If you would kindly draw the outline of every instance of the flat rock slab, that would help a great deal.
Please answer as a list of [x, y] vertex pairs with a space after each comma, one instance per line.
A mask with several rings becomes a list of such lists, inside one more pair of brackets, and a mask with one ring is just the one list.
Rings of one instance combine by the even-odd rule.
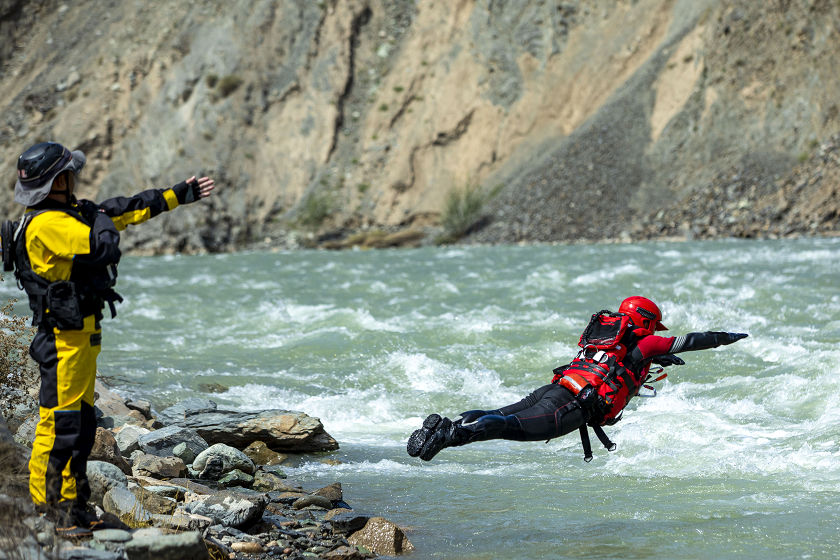
[[216, 491], [207, 486], [197, 483], [185, 478], [174, 478], [167, 481], [168, 485], [178, 486], [198, 495], [211, 495], [216, 493]]
[[144, 453], [161, 457], [170, 457], [175, 455], [174, 450], [179, 444], [183, 443], [192, 451], [194, 455], [198, 455], [209, 447], [208, 443], [193, 429], [177, 426], [169, 426], [167, 427], [153, 431], [141, 436], [137, 439], [139, 447]]
[[135, 538], [126, 544], [125, 552], [130, 560], [209, 560], [209, 553], [199, 532], [192, 531], [174, 535], [165, 535], [154, 537], [145, 537]]
[[282, 410], [269, 410], [257, 412], [244, 412], [214, 408], [216, 403], [207, 399], [193, 398], [165, 410], [161, 414], [161, 419], [169, 426], [177, 426], [193, 429], [210, 444], [223, 443], [241, 450], [255, 442], [260, 441], [273, 450], [296, 452], [329, 451], [338, 449], [338, 443], [324, 429], [319, 419], [311, 417], [301, 412]]
[[127, 531], [116, 529], [104, 529], [106, 530], [95, 531], [93, 535], [94, 540], [102, 542], [111, 542], [122, 543], [130, 541], [133, 537], [132, 534]]

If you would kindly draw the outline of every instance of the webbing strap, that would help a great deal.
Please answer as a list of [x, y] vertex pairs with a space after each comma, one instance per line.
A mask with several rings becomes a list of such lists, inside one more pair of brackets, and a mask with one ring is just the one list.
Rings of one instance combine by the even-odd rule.
[[614, 451], [616, 448], [616, 444], [611, 441], [601, 427], [597, 425], [593, 426], [593, 430], [600, 441], [608, 451]]
[[584, 461], [588, 463], [592, 461], [593, 457], [590, 440], [588, 433], [587, 427], [585, 424], [580, 426], [579, 430], [581, 441], [582, 446], [585, 454]]

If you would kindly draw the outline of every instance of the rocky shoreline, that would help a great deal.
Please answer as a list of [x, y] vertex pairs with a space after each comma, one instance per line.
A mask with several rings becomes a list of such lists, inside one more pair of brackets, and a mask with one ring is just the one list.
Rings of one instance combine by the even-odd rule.
[[[296, 411], [268, 410], [247, 413], [221, 409], [210, 399], [193, 397], [155, 414], [149, 402], [125, 400], [97, 381], [95, 406], [98, 418], [96, 442], [88, 464], [91, 497], [89, 506], [110, 528], [73, 538], [61, 537], [46, 515], [37, 515], [27, 495], [0, 492], [0, 503], [17, 513], [17, 531], [0, 531], [0, 560], [51, 558], [73, 560], [112, 560], [251, 559], [255, 558], [355, 560], [406, 553], [414, 548], [400, 528], [384, 518], [357, 511], [347, 502], [340, 481], [322, 488], [307, 489], [287, 477], [282, 466], [288, 454], [338, 450], [338, 443], [324, 430], [319, 420]], [[16, 448], [18, 472], [24, 471], [34, 433], [33, 402], [24, 402], [0, 416], [0, 443]]]

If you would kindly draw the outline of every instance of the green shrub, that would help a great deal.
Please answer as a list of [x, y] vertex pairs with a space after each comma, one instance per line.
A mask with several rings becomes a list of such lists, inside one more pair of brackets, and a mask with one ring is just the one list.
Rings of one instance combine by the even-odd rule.
[[360, 183], [357, 188], [358, 188], [359, 193], [363, 194], [369, 190], [370, 186], [370, 184], [366, 183]]
[[323, 222], [332, 212], [333, 203], [331, 198], [327, 195], [310, 194], [304, 199], [300, 212], [300, 216], [299, 220], [302, 225], [313, 227], [319, 227]]
[[477, 185], [467, 185], [462, 188], [453, 188], [450, 192], [446, 201], [441, 218], [441, 224], [444, 228], [445, 233], [443, 237], [455, 241], [461, 238], [479, 219], [484, 205], [489, 198], [482, 194]]
[[233, 93], [243, 83], [243, 79], [235, 75], [226, 75], [218, 83], [218, 89], [219, 93], [222, 97], [226, 97]]
[[205, 81], [206, 85], [210, 88], [214, 88], [217, 84], [219, 80], [219, 76], [215, 73], [211, 73], [206, 76]]

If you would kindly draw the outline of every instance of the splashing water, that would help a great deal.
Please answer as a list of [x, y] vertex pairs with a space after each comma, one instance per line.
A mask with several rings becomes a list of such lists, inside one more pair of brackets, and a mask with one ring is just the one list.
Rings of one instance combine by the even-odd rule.
[[[358, 509], [381, 514], [410, 529], [408, 536], [418, 549], [411, 558], [836, 558], [840, 553], [836, 535], [840, 525], [840, 240], [785, 241], [471, 248], [328, 253], [306, 252], [124, 259], [118, 290], [127, 298], [116, 321], [105, 321], [101, 373], [123, 375], [139, 384], [124, 390], [153, 401], [158, 409], [195, 393], [201, 383], [220, 383], [229, 389], [210, 398], [245, 411], [266, 408], [296, 409], [318, 417], [343, 448], [332, 455], [344, 463], [332, 467], [321, 463], [322, 456], [301, 457], [289, 474], [311, 486], [342, 481], [347, 501]], [[748, 332], [751, 337], [733, 346], [683, 355], [688, 365], [670, 368], [657, 399], [634, 399], [621, 423], [607, 430], [619, 448], [611, 454], [596, 445], [594, 462], [585, 463], [575, 434], [545, 444], [493, 441], [445, 450], [430, 464], [406, 456], [405, 441], [426, 415], [508, 405], [550, 380], [552, 368], [569, 361], [591, 313], [613, 309], [628, 295], [646, 295], [660, 303], [670, 334], [709, 330]], [[19, 296], [4, 282], [2, 296]]]

